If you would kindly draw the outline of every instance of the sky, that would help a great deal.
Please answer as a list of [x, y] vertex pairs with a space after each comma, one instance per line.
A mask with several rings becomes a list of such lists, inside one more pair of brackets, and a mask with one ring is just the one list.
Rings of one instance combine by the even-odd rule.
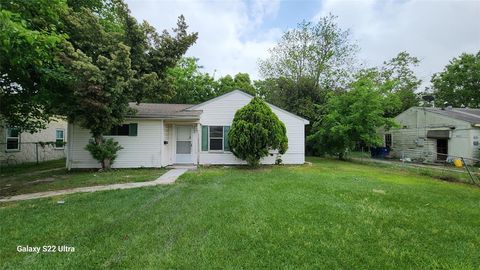
[[341, 28], [351, 30], [351, 37], [360, 47], [358, 58], [362, 64], [371, 67], [380, 65], [385, 61], [392, 58], [402, 51], [406, 51], [422, 60], [415, 72], [424, 82], [423, 87], [428, 86], [432, 74], [443, 70], [450, 60], [464, 52], [475, 53], [480, 50], [480, 0], [459, 1], [433, 0], [364, 0], [350, 1], [328, 0], [317, 1], [309, 0], [222, 0], [126, 0], [133, 15], [140, 21], [146, 20], [160, 32], [164, 29], [169, 30], [174, 27], [178, 16], [183, 14], [191, 32], [198, 32], [198, 41], [187, 51], [187, 56], [197, 57], [205, 72], [214, 74], [215, 78], [229, 74], [233, 75], [239, 72], [248, 72], [253, 79], [260, 79], [258, 72], [258, 59], [268, 58], [268, 49], [274, 47], [284, 32], [295, 27], [301, 20], [314, 21], [330, 13], [338, 17], [337, 21]]

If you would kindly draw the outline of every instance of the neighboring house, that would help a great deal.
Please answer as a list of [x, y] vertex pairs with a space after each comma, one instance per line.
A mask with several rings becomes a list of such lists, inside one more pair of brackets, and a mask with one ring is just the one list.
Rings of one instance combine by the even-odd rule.
[[[115, 139], [124, 148], [118, 152], [118, 156], [112, 167], [117, 168], [150, 167], [161, 167], [176, 164], [246, 164], [241, 160], [236, 158], [229, 150], [227, 135], [236, 111], [250, 102], [252, 96], [238, 90], [236, 90], [197, 105], [179, 104], [160, 104], [142, 103], [138, 105], [131, 103], [131, 107], [137, 110], [136, 115], [126, 119], [123, 125], [114, 127], [106, 137]], [[308, 121], [296, 115], [269, 104], [272, 110], [286, 126], [288, 139], [288, 150], [281, 158], [285, 164], [303, 164], [305, 159], [304, 146], [304, 129]], [[69, 122], [67, 164], [68, 168], [99, 168], [100, 165], [85, 148], [86, 145], [91, 138], [89, 131]], [[263, 164], [274, 164], [278, 153], [272, 151], [271, 155], [261, 160]]]
[[66, 155], [66, 149], [67, 121], [57, 118], [49, 123], [46, 128], [35, 133], [21, 132], [16, 128], [12, 127], [0, 127], [0, 133], [2, 137], [0, 144], [0, 161], [9, 165], [17, 163], [34, 162], [39, 162], [56, 159], [64, 158]]
[[389, 130], [384, 132], [384, 146], [391, 148], [391, 155], [400, 158], [404, 157], [424, 159], [431, 162], [440, 161], [444, 161], [450, 158], [460, 157], [469, 158], [478, 158], [479, 154], [480, 128], [480, 109], [454, 108], [444, 108], [412, 107], [395, 117], [396, 122], [399, 124], [399, 128]]

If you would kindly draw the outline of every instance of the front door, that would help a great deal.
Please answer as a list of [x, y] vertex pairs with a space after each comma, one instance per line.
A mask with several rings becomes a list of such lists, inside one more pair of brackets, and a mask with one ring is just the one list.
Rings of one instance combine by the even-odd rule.
[[437, 160], [440, 161], [444, 161], [447, 159], [448, 153], [448, 139], [437, 139]]
[[176, 152], [175, 163], [193, 163], [192, 158], [192, 127], [190, 126], [176, 126]]

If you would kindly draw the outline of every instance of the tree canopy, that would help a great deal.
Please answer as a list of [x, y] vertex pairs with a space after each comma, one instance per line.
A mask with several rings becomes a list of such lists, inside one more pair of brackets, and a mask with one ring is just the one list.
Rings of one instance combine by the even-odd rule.
[[259, 71], [263, 78], [278, 78], [282, 77], [298, 81], [304, 78], [308, 78], [314, 81], [316, 85], [319, 85], [324, 88], [334, 89], [348, 82], [349, 71], [354, 65], [356, 54], [358, 50], [357, 46], [351, 39], [349, 30], [344, 30], [340, 28], [336, 22], [337, 17], [330, 15], [321, 18], [315, 23], [306, 21], [302, 21], [296, 28], [285, 32], [276, 46], [269, 50], [270, 56], [266, 59], [259, 61]]
[[415, 74], [413, 69], [419, 65], [420, 61], [419, 59], [410, 55], [408, 52], [404, 51], [388, 61], [385, 61], [381, 69], [381, 76], [384, 82], [393, 82], [392, 86], [388, 91], [392, 98], [398, 98], [400, 102], [400, 107], [386, 111], [387, 116], [393, 117], [413, 106], [418, 106], [419, 102], [418, 96], [416, 92], [421, 84], [422, 82]]
[[199, 58], [185, 57], [180, 60], [176, 66], [167, 70], [167, 79], [170, 83], [172, 96], [165, 99], [153, 99], [154, 102], [182, 103], [193, 104], [200, 103], [210, 99], [224, 94], [234, 90], [239, 89], [252, 95], [256, 95], [256, 89], [248, 73], [237, 73], [233, 78], [230, 74], [216, 79], [209, 74], [202, 71], [203, 67], [198, 64]]
[[67, 36], [59, 30], [63, 27], [62, 18], [68, 11], [68, 7], [65, 1], [57, 0], [48, 1], [34, 0], [21, 0], [17, 1], [1, 1], [0, 6], [0, 117], [3, 124], [7, 123], [22, 130], [35, 131], [43, 127], [52, 115], [51, 108], [51, 89], [55, 89], [64, 82], [65, 69], [59, 62], [58, 56], [66, 40]]
[[470, 54], [464, 53], [457, 57], [452, 59], [442, 72], [434, 74], [431, 81], [434, 94], [436, 99], [435, 102], [438, 105], [448, 105], [456, 107], [461, 107], [480, 108], [480, 51], [475, 54]]
[[[160, 34], [146, 22], [140, 24], [132, 17], [126, 4], [119, 0], [64, 1], [22, 0], [2, 5], [0, 42], [7, 45], [0, 48], [2, 96], [2, 115], [8, 123], [32, 131], [41, 126], [54, 114], [66, 116], [71, 121], [90, 131], [98, 148], [103, 142], [103, 135], [115, 125], [121, 124], [126, 116], [133, 113], [129, 108], [129, 102], [140, 102], [148, 98], [165, 98], [173, 96], [167, 75], [167, 70], [174, 67], [177, 62], [197, 38], [197, 33], [187, 33], [188, 27], [183, 16], [179, 17], [176, 28], [170, 32], [164, 31]], [[34, 117], [25, 106], [29, 105], [31, 111], [38, 112], [39, 117]], [[17, 35], [19, 31], [24, 34]]]
[[380, 139], [377, 129], [381, 127], [388, 128], [395, 125], [393, 119], [384, 116], [384, 92], [391, 86], [383, 84], [379, 84], [375, 79], [379, 77], [375, 70], [366, 70], [359, 73], [355, 81], [350, 84], [350, 90], [338, 95], [330, 94], [326, 106], [326, 114], [318, 121], [314, 125], [312, 134], [308, 136], [308, 142], [314, 150], [316, 154], [327, 154], [336, 155], [342, 160], [348, 152], [354, 149], [356, 143], [362, 142], [368, 145], [379, 145]]

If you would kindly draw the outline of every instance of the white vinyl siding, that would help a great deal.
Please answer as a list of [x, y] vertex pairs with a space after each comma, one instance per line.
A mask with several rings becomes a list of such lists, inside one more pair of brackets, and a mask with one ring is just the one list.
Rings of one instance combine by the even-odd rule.
[[[252, 98], [240, 92], [236, 92], [226, 95], [221, 98], [194, 108], [203, 111], [200, 117], [200, 124], [205, 126], [231, 126], [235, 112], [250, 102]], [[305, 161], [305, 142], [304, 138], [305, 122], [297, 117], [276, 108], [271, 107], [273, 111], [285, 125], [287, 130], [288, 144], [288, 149], [286, 153], [282, 155], [282, 159], [285, 164], [303, 164]], [[245, 162], [237, 158], [230, 152], [218, 152], [212, 151], [206, 152], [202, 151], [199, 155], [199, 164], [245, 164]], [[264, 164], [274, 164], [276, 156], [275, 151], [260, 161]]]
[[[153, 167], [162, 167], [161, 161], [162, 157], [161, 153], [163, 142], [161, 142], [162, 122], [159, 120], [135, 120], [138, 125], [138, 132], [137, 136], [111, 136], [116, 141], [124, 148], [118, 152], [118, 156], [112, 167], [118, 168]], [[68, 143], [69, 147], [69, 168], [101, 168], [100, 164], [92, 158], [91, 154], [84, 148], [92, 136], [89, 131], [78, 126], [70, 124], [68, 132], [72, 134]]]

